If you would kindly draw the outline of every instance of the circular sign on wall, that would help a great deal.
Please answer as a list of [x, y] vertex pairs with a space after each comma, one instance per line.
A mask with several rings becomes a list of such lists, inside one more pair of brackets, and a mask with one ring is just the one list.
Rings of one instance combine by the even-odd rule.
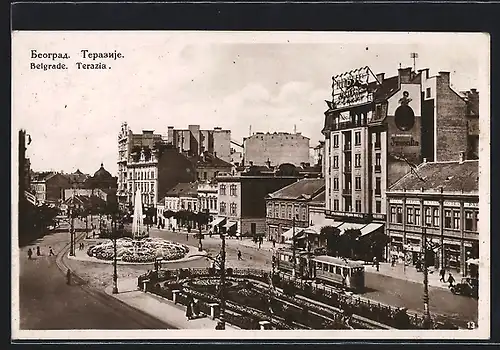
[[415, 123], [415, 116], [412, 108], [407, 105], [401, 105], [396, 109], [395, 114], [395, 123], [398, 128], [402, 131], [407, 131], [411, 129], [414, 125]]

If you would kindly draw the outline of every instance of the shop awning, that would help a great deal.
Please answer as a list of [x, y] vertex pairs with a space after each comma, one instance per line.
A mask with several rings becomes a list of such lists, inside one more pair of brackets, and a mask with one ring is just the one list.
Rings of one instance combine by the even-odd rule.
[[360, 229], [361, 233], [361, 237], [363, 237], [369, 235], [369, 234], [374, 232], [383, 226], [385, 224], [379, 223], [370, 223]]
[[[292, 239], [292, 238], [294, 235], [294, 228], [291, 228], [282, 234], [282, 238], [283, 237], [286, 239]], [[301, 236], [302, 236], [305, 229], [304, 228], [296, 227], [295, 228], [295, 239], [297, 239]]]
[[217, 218], [213, 220], [213, 221], [208, 224], [213, 227], [214, 226], [218, 226], [221, 222], [225, 220], [225, 218], [221, 217], [223, 218]]
[[466, 262], [467, 264], [478, 265], [479, 267], [479, 260], [478, 258], [474, 259], [475, 258], [471, 258], [467, 260]]
[[344, 234], [346, 230], [353, 229], [357, 229], [361, 230], [364, 226], [366, 226], [365, 224], [351, 223], [343, 222], [340, 226], [338, 226], [339, 231], [340, 229], [340, 235], [342, 235]]
[[326, 226], [328, 226], [337, 227], [343, 223], [344, 222], [335, 221], [331, 219], [326, 219], [322, 221], [315, 224], [304, 229], [304, 232], [308, 234], [314, 234], [318, 235], [321, 233], [321, 229]]
[[227, 229], [229, 229], [236, 225], [236, 222], [230, 221], [229, 221], [223, 226]]

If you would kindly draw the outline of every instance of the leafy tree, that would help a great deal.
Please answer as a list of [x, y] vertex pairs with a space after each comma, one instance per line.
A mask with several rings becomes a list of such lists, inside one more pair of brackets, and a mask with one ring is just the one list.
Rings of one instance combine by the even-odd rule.
[[340, 232], [341, 231], [337, 228], [332, 226], [325, 226], [321, 228], [320, 232], [320, 236], [321, 236], [326, 240], [326, 244], [327, 254], [330, 255], [334, 256], [338, 256], [339, 252]]
[[341, 254], [339, 254], [343, 257], [350, 258], [354, 258], [358, 251], [359, 242], [359, 238], [361, 235], [361, 231], [358, 229], [346, 229], [343, 235], [340, 236], [340, 240]]

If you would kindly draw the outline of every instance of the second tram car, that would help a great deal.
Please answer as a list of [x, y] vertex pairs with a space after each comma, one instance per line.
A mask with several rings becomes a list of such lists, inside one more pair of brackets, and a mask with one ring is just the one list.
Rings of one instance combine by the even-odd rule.
[[323, 256], [317, 256], [312, 259], [314, 267], [313, 269], [314, 277], [317, 282], [322, 282], [332, 284], [340, 285], [347, 289], [357, 293], [364, 292], [365, 282], [364, 274], [365, 270], [364, 265], [361, 263], [343, 258], [321, 255]]

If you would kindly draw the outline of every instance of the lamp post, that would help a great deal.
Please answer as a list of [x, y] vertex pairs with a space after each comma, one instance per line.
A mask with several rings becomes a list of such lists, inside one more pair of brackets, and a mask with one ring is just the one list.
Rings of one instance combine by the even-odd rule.
[[114, 254], [113, 255], [113, 286], [112, 293], [114, 294], [118, 294], [117, 278], [117, 241], [118, 235], [117, 224], [116, 215], [117, 214], [113, 213], [112, 218], [112, 232], [113, 250]]
[[293, 265], [292, 276], [295, 280], [296, 276], [296, 256], [295, 237], [295, 220], [297, 215], [294, 215], [292, 219], [292, 233], [292, 251]]
[[427, 262], [427, 237], [426, 226], [423, 226], [422, 230], [423, 230], [422, 234], [423, 250], [423, 266], [424, 282], [423, 280], [424, 286], [424, 292], [423, 297], [425, 317], [424, 322], [424, 326], [427, 330], [432, 328], [431, 321], [429, 306], [428, 269]]
[[221, 284], [220, 289], [221, 294], [220, 299], [221, 297], [220, 310], [220, 321], [218, 325], [219, 329], [224, 330], [225, 330], [225, 306], [226, 302], [225, 297], [225, 261], [226, 257], [225, 246], [225, 234], [224, 232], [221, 236], [222, 243], [221, 248], [221, 258], [220, 265], [221, 269], [220, 284]]
[[75, 256], [74, 243], [74, 222], [75, 210], [73, 204], [70, 208], [70, 256]]

